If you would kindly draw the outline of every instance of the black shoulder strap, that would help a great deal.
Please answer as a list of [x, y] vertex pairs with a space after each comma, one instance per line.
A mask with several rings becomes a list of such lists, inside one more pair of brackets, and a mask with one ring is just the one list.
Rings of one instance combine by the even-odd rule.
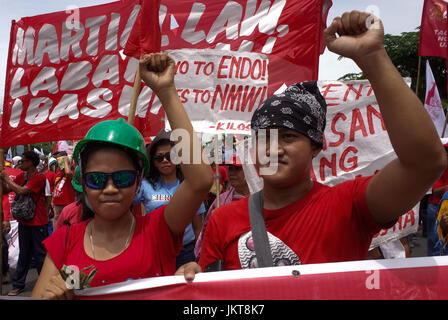
[[258, 265], [258, 267], [273, 267], [273, 262], [272, 255], [267, 233], [264, 219], [263, 214], [263, 189], [258, 192], [250, 195], [249, 200], [249, 212], [251, 228]]
[[69, 223], [67, 230], [65, 242], [64, 259], [64, 263], [66, 263], [67, 253], [67, 246], [69, 238], [69, 235], [71, 226]]

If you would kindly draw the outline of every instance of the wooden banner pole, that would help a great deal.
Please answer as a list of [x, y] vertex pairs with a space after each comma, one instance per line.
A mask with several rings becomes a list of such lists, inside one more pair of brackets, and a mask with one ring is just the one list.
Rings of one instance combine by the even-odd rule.
[[[141, 87], [141, 83], [140, 70], [138, 66], [135, 76], [134, 84], [132, 94], [129, 111], [128, 118], [128, 124], [133, 125], [135, 121], [136, 107]], [[146, 214], [144, 205], [142, 203], [141, 208], [141, 213], [143, 217]]]
[[418, 66], [418, 70], [416, 83], [416, 87], [415, 92], [418, 97], [419, 85], [420, 81], [421, 65], [422, 58], [423, 57], [419, 56]]
[[219, 136], [217, 135], [215, 135], [214, 144], [215, 142], [215, 158], [214, 156], [215, 162], [215, 169], [216, 173], [215, 175], [216, 195], [216, 208], [219, 208], [220, 206], [220, 183], [219, 185], [220, 177], [219, 171], [218, 156], [218, 150], [219, 146], [218, 142]]
[[132, 125], [134, 125], [136, 111], [136, 107], [141, 87], [141, 83], [140, 70], [138, 66], [135, 77], [133, 89], [128, 117], [128, 123]]

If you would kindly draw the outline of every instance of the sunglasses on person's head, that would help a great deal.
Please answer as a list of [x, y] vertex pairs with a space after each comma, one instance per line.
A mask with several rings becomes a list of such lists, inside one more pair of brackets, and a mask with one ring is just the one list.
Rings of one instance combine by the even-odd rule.
[[120, 171], [116, 171], [111, 173], [97, 172], [88, 172], [83, 175], [85, 183], [89, 188], [94, 189], [104, 189], [107, 183], [109, 177], [112, 177], [113, 184], [118, 188], [126, 188], [132, 186], [135, 182], [139, 171], [133, 170], [122, 170]]
[[170, 152], [166, 152], [168, 153], [161, 154], [157, 154], [154, 156], [154, 160], [158, 162], [162, 162], [165, 158], [169, 161], [170, 161]]

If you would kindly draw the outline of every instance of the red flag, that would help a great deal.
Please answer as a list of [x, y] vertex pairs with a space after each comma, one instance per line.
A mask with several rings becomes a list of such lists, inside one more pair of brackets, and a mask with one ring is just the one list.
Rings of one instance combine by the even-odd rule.
[[423, 9], [420, 34], [419, 51], [419, 56], [435, 56], [447, 58], [448, 23], [447, 14], [448, 4], [442, 0], [425, 0]]
[[132, 30], [129, 38], [124, 49], [124, 54], [139, 59], [141, 55], [148, 53], [160, 51], [161, 43], [161, 36], [159, 20], [159, 16], [160, 0], [140, 0], [141, 8], [137, 19]]

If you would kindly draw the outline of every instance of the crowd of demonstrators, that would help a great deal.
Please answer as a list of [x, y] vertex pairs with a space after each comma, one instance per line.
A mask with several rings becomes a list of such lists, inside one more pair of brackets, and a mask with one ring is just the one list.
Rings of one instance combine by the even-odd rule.
[[[73, 298], [73, 290], [68, 289], [59, 271], [66, 265], [76, 265], [81, 269], [93, 265], [96, 272], [90, 283], [92, 287], [139, 278], [155, 277], [174, 274], [176, 257], [181, 250], [184, 231], [193, 219], [212, 183], [212, 174], [209, 166], [204, 163], [199, 164], [181, 163], [184, 178], [168, 203], [147, 215], [134, 217], [131, 210], [135, 196], [139, 190], [144, 174], [149, 169], [149, 161], [145, 151], [144, 139], [135, 128], [120, 119], [100, 122], [89, 130], [84, 139], [79, 142], [75, 148], [74, 157], [80, 167], [84, 193], [83, 210], [83, 222], [60, 228], [43, 243], [48, 251], [42, 271], [32, 292], [32, 297], [47, 298]], [[141, 77], [161, 101], [172, 129], [184, 129], [191, 137], [195, 137], [192, 126], [178, 96], [174, 83], [174, 61], [165, 54], [150, 54], [143, 57], [140, 64]], [[192, 138], [189, 146], [191, 155], [195, 141]]]
[[[310, 171], [312, 160], [321, 151], [325, 124], [326, 104], [315, 83], [309, 82], [292, 85], [284, 93], [268, 98], [253, 114], [251, 125], [257, 137], [259, 129], [278, 129], [278, 147], [272, 151], [278, 156], [278, 171], [271, 175], [262, 175], [264, 187], [261, 192], [262, 210], [269, 245], [267, 265], [303, 264], [358, 260], [365, 259], [373, 236], [382, 229], [393, 226], [400, 215], [413, 207], [434, 183], [446, 167], [447, 161], [445, 153], [432, 121], [418, 98], [405, 83], [383, 48], [384, 31], [381, 21], [377, 19], [372, 28], [366, 28], [366, 22], [369, 14], [353, 11], [336, 18], [323, 33], [329, 50], [342, 56], [350, 58], [358, 65], [372, 85], [391, 141], [397, 157], [374, 176], [358, 178], [330, 187], [311, 180]], [[259, 267], [249, 215], [249, 199], [246, 198], [217, 209], [210, 218], [204, 236], [199, 264], [189, 263], [180, 270], [189, 279], [194, 278], [194, 273], [204, 269], [210, 264], [221, 261], [224, 270]], [[266, 151], [269, 157], [269, 134]], [[263, 169], [257, 157], [257, 168]]]
[[[143, 203], [146, 213], [149, 213], [168, 203], [184, 179], [180, 165], [176, 165], [171, 162], [170, 155], [171, 150], [175, 143], [170, 140], [171, 131], [162, 130], [155, 138], [147, 148], [147, 154], [150, 162], [149, 173], [146, 179], [143, 179], [139, 194], [134, 198], [134, 204]], [[176, 269], [187, 262], [195, 261], [194, 248], [196, 240], [202, 228], [202, 215], [205, 214], [205, 208], [202, 203], [192, 221], [186, 228], [184, 233], [182, 250], [176, 258]]]
[[40, 273], [45, 258], [46, 252], [42, 242], [48, 235], [48, 212], [45, 197], [46, 180], [45, 175], [40, 173], [36, 169], [40, 162], [39, 156], [34, 151], [29, 151], [24, 153], [19, 161], [21, 172], [12, 180], [5, 169], [1, 168], [1, 175], [4, 195], [13, 192], [17, 195], [30, 195], [36, 206], [33, 218], [27, 221], [18, 220], [19, 252], [17, 267], [12, 277], [12, 289], [8, 294], [12, 296], [18, 295], [24, 290], [26, 278], [30, 267], [32, 258], [34, 258], [37, 271]]
[[[3, 220], [2, 227], [2, 268], [3, 282], [6, 283], [8, 282], [8, 272], [10, 268], [8, 261], [9, 255], [7, 237], [11, 229], [10, 221], [14, 220], [10, 212], [10, 207], [15, 195], [14, 191], [9, 193], [3, 193], [2, 210], [2, 222]], [[4, 170], [12, 180], [15, 180], [16, 178], [22, 171], [17, 168], [18, 162], [21, 158], [19, 159], [16, 158], [16, 161], [13, 167], [9, 167], [5, 165], [5, 169]]]
[[[353, 11], [336, 18], [324, 32], [328, 49], [357, 63], [372, 85], [397, 158], [372, 177], [361, 177], [330, 187], [312, 180], [310, 176], [312, 161], [322, 149], [327, 105], [315, 82], [297, 83], [265, 100], [254, 113], [251, 122], [257, 140], [263, 129], [267, 131], [266, 157], [277, 156], [277, 172], [263, 175], [263, 169], [273, 164], [260, 161], [257, 152], [256, 166], [263, 180], [263, 189], [251, 197], [240, 160], [235, 156], [216, 173], [216, 165], [181, 163], [180, 167], [172, 163], [170, 153], [174, 143], [170, 139], [170, 132], [162, 130], [148, 147], [139, 131], [121, 119], [104, 121], [94, 125], [76, 146], [72, 160], [63, 152], [58, 153], [38, 172], [39, 156], [33, 152], [25, 152], [15, 165], [22, 171], [8, 173], [8, 168], [1, 169], [4, 194], [31, 195], [37, 206], [34, 218], [29, 221], [18, 221], [20, 254], [9, 295], [16, 295], [23, 291], [31, 259], [35, 259], [39, 276], [31, 297], [54, 299], [73, 298], [73, 288], [68, 287], [65, 277], [70, 271], [66, 266], [77, 266], [78, 270], [90, 270], [92, 277], [83, 277], [82, 288], [89, 286], [95, 287], [135, 279], [180, 274], [191, 280], [194, 274], [218, 265], [220, 270], [387, 258], [397, 245], [403, 247], [405, 257], [410, 257], [406, 239], [400, 239], [381, 248], [368, 252], [373, 236], [382, 229], [393, 226], [402, 212], [408, 212], [432, 186], [428, 212], [428, 256], [431, 225], [430, 204], [436, 205], [447, 188], [446, 172], [447, 157], [433, 124], [418, 98], [408, 87], [390, 60], [383, 46], [384, 30], [380, 20], [376, 20], [373, 28], [365, 27], [369, 14]], [[174, 82], [175, 62], [166, 54], [147, 54], [140, 60], [140, 73], [143, 80], [160, 99], [172, 129], [184, 129], [195, 140], [192, 126], [179, 98]], [[267, 258], [258, 255], [260, 246], [250, 217], [253, 212], [261, 217], [267, 242]], [[48, 237], [48, 223], [53, 214], [54, 233]], [[443, 231], [448, 233], [448, 215], [440, 221]], [[278, 130], [278, 142], [270, 141], [270, 130]], [[6, 217], [2, 230], [7, 231], [10, 218]], [[260, 207], [252, 206], [254, 198], [260, 200]], [[190, 139], [190, 152], [192, 156], [195, 142]], [[145, 215], [134, 208], [142, 204]], [[216, 188], [213, 173], [221, 186]], [[8, 265], [3, 265], [2, 272], [7, 272]], [[277, 147], [270, 149], [270, 143]]]

